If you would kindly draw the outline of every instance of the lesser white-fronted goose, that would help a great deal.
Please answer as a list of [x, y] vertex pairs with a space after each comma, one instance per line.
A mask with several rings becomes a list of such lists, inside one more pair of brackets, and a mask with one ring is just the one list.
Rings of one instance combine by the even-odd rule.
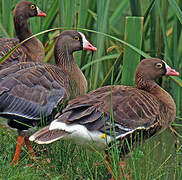
[[170, 125], [175, 118], [176, 112], [176, 106], [171, 96], [167, 92], [154, 82], [154, 80], [164, 75], [173, 75], [178, 77], [179, 73], [169, 67], [163, 60], [152, 58], [142, 60], [136, 71], [135, 80], [135, 87], [123, 86], [120, 85], [108, 86], [97, 89], [87, 94], [74, 99], [70, 101], [67, 107], [63, 110], [63, 114], [56, 119], [48, 126], [40, 130], [31, 136], [30, 140], [40, 144], [48, 144], [60, 139], [74, 139], [75, 142], [87, 145], [95, 146], [99, 148], [106, 148], [107, 142], [110, 146], [112, 140], [117, 140], [117, 142], [123, 155], [128, 154], [129, 150], [127, 142], [131, 145], [131, 149], [135, 147], [136, 138], [140, 137], [137, 142], [143, 141], [160, 132]]
[[20, 151], [24, 141], [28, 151], [30, 151], [31, 147], [28, 137], [30, 133], [31, 127], [47, 124], [51, 120], [53, 119], [54, 113], [57, 109], [57, 106], [61, 107], [65, 102], [65, 100], [69, 99], [81, 94], [85, 94], [87, 90], [87, 82], [83, 74], [74, 60], [73, 55], [74, 51], [84, 50], [82, 49], [94, 51], [97, 49], [88, 42], [82, 33], [72, 30], [68, 30], [61, 33], [57, 38], [55, 44], [55, 51], [54, 51], [56, 66], [48, 64], [29, 62], [18, 63], [11, 66], [0, 71], [0, 116], [2, 116], [9, 119], [8, 126], [18, 129], [18, 135], [16, 151], [12, 163], [18, 163]]
[[[15, 8], [13, 14], [15, 31], [18, 39], [6, 38], [0, 38], [0, 58], [2, 57], [7, 53], [20, 42], [31, 36], [32, 36], [32, 32], [30, 30], [28, 22], [28, 19], [32, 17], [39, 16], [45, 17], [47, 15], [41, 11], [34, 3], [25, 1], [21, 1], [23, 2], [18, 3]], [[44, 58], [44, 48], [41, 42], [35, 37], [33, 37], [33, 38], [27, 41], [22, 45], [6, 60], [2, 63], [0, 65], [0, 70], [14, 63], [21, 62], [31, 61], [38, 62], [43, 62]]]

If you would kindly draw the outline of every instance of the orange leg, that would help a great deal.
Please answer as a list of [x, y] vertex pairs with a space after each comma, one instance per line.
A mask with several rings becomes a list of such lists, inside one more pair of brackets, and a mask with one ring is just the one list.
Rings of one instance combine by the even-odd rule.
[[179, 143], [179, 141], [177, 137], [178, 137], [178, 135], [175, 129], [170, 125], [169, 127], [174, 137], [175, 141], [175, 147], [177, 150]]
[[106, 154], [105, 161], [106, 165], [110, 174], [113, 174], [113, 172], [110, 166], [110, 164], [111, 166], [110, 161], [107, 155]]
[[122, 176], [127, 180], [129, 180], [129, 175], [127, 173], [126, 175], [124, 171], [127, 166], [126, 161], [120, 161], [120, 165]]
[[6, 129], [7, 127], [3, 125], [0, 124], [1, 128], [2, 128]]
[[[120, 161], [120, 163], [121, 173], [123, 178], [121, 179], [125, 178], [123, 179], [129, 180], [129, 175], [127, 174], [125, 174], [124, 170], [126, 167], [126, 162], [124, 161]], [[111, 174], [113, 174], [113, 172], [110, 166], [111, 165], [110, 160], [108, 157], [109, 156], [106, 156], [105, 161], [106, 164], [109, 172]], [[110, 180], [120, 180], [121, 178], [121, 176], [119, 172], [119, 177], [116, 177], [114, 174], [115, 178], [111, 178]]]
[[29, 141], [29, 137], [25, 137], [25, 145], [27, 149], [27, 152], [29, 152], [31, 156], [36, 157], [36, 155], [35, 155], [33, 150], [31, 146], [31, 142]]
[[17, 140], [16, 149], [12, 162], [9, 164], [11, 165], [15, 164], [14, 165], [18, 163], [21, 149], [24, 143], [25, 137], [19, 136], [18, 135]]

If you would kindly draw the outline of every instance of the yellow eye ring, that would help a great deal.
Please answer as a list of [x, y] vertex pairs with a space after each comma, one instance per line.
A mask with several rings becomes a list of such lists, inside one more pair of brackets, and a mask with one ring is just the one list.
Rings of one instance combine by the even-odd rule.
[[163, 67], [163, 64], [162, 63], [158, 63], [154, 66], [159, 69]]
[[33, 4], [29, 7], [33, 10], [36, 8], [34, 4]]
[[79, 41], [79, 37], [77, 36], [75, 36], [74, 39], [75, 40]]

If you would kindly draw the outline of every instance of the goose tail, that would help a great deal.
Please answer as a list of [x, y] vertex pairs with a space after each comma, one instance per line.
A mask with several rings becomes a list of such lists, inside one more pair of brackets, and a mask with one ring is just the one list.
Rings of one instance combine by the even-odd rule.
[[69, 133], [63, 130], [58, 129], [54, 129], [50, 130], [50, 126], [51, 125], [47, 126], [41, 129], [32, 135], [30, 136], [29, 140], [32, 141], [33, 141], [39, 144], [49, 144], [60, 139], [61, 139], [69, 134]]

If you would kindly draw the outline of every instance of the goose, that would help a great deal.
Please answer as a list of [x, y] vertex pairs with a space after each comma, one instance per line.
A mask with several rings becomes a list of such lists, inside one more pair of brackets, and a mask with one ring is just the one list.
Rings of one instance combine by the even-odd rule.
[[[16, 6], [14, 10], [13, 17], [15, 30], [17, 38], [0, 38], [0, 58], [2, 57], [12, 49], [19, 43], [28, 38], [32, 36], [32, 33], [29, 27], [28, 20], [32, 17], [44, 17], [47, 15], [41, 11], [34, 3], [25, 1], [20, 1]], [[15, 63], [20, 62], [34, 61], [35, 62], [43, 62], [45, 53], [44, 52], [44, 47], [40, 41], [40, 40], [35, 37], [34, 37], [24, 43], [9, 57], [2, 63], [0, 65], [0, 70], [9, 66]]]
[[[118, 146], [121, 157], [126, 157], [137, 145], [158, 134], [165, 130], [174, 121], [176, 114], [176, 106], [174, 101], [170, 94], [159, 86], [154, 80], [161, 77], [170, 75], [178, 77], [179, 73], [169, 67], [163, 60], [155, 58], [149, 58], [141, 61], [136, 69], [135, 80], [135, 87], [119, 85], [108, 86], [102, 87], [80, 96], [68, 102], [69, 103], [63, 111], [63, 113], [48, 125], [30, 136], [30, 141], [33, 141], [39, 144], [48, 144], [61, 139], [72, 139], [75, 143], [89, 147], [95, 147], [91, 149], [105, 150], [107, 156], [108, 154], [108, 149], [112, 148], [114, 144]], [[106, 163], [111, 172], [112, 171], [109, 167], [109, 159], [106, 155]], [[124, 172], [122, 169], [122, 173], [124, 177]]]
[[7, 118], [9, 126], [18, 130], [18, 134], [16, 150], [14, 157], [11, 164], [15, 164], [19, 162], [20, 151], [24, 143], [27, 147], [27, 151], [34, 155], [29, 139], [29, 136], [35, 127], [47, 124], [51, 121], [56, 113], [58, 108], [62, 108], [67, 100], [86, 93], [87, 91], [87, 80], [74, 60], [73, 54], [75, 51], [86, 50], [96, 51], [98, 49], [87, 41], [83, 33], [72, 30], [65, 30], [56, 38], [54, 53], [56, 65], [46, 64], [34, 62], [23, 62], [12, 65], [11, 66], [0, 71], [0, 101], [2, 102], [0, 105], [0, 116]]

